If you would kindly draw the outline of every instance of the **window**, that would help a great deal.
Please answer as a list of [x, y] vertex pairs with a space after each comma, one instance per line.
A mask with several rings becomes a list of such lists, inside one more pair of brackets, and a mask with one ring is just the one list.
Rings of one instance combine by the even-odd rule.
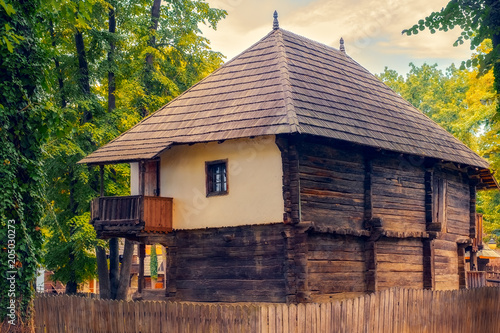
[[206, 162], [206, 177], [207, 197], [209, 196], [224, 195], [228, 193], [227, 168], [227, 160], [219, 160], [217, 161]]

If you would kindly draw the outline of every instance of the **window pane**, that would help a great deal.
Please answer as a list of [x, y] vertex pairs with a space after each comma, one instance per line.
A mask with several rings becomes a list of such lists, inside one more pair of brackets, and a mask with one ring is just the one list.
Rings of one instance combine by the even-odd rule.
[[228, 188], [227, 183], [227, 166], [226, 161], [222, 163], [208, 164], [207, 167], [207, 194], [211, 194], [226, 193]]

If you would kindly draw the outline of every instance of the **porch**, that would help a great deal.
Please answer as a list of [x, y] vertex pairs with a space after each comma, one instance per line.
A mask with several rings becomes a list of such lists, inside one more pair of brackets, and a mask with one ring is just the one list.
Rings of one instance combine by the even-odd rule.
[[98, 238], [122, 237], [131, 239], [136, 238], [143, 233], [167, 233], [172, 231], [172, 205], [173, 199], [165, 197], [138, 195], [131, 196], [109, 197], [100, 197], [91, 201], [91, 223], [95, 228]]

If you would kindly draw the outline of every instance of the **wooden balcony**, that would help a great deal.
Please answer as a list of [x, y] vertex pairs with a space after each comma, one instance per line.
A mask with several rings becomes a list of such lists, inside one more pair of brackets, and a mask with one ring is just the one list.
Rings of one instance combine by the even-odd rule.
[[134, 238], [143, 233], [166, 233], [172, 231], [172, 198], [136, 195], [135, 196], [115, 197], [100, 197], [91, 201], [91, 221], [97, 233], [98, 238], [122, 237], [129, 238]]

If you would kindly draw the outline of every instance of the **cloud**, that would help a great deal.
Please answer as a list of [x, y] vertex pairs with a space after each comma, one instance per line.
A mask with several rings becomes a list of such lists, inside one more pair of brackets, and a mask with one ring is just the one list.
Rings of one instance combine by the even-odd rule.
[[280, 0], [272, 1], [256, 0], [252, 1], [236, 0], [208, 0], [212, 6], [227, 9], [229, 16], [219, 24], [218, 32], [206, 32], [206, 36], [213, 41], [213, 48], [222, 52], [232, 58], [267, 34], [272, 29], [272, 12], [278, 9], [280, 26], [285, 29], [336, 48], [338, 48], [340, 36], [345, 40], [347, 53], [356, 60], [370, 59], [371, 64], [379, 63], [377, 70], [383, 69], [384, 65], [392, 65], [386, 59], [393, 61], [399, 57], [405, 61], [413, 59], [442, 59], [449, 62], [466, 59], [470, 56], [470, 50], [466, 45], [456, 49], [452, 45], [459, 33], [459, 30], [446, 33], [439, 32], [432, 35], [427, 31], [421, 32], [415, 36], [401, 35], [402, 30], [410, 27], [433, 11], [440, 10], [449, 0], [423, 0], [419, 1], [409, 0], [333, 0]]

